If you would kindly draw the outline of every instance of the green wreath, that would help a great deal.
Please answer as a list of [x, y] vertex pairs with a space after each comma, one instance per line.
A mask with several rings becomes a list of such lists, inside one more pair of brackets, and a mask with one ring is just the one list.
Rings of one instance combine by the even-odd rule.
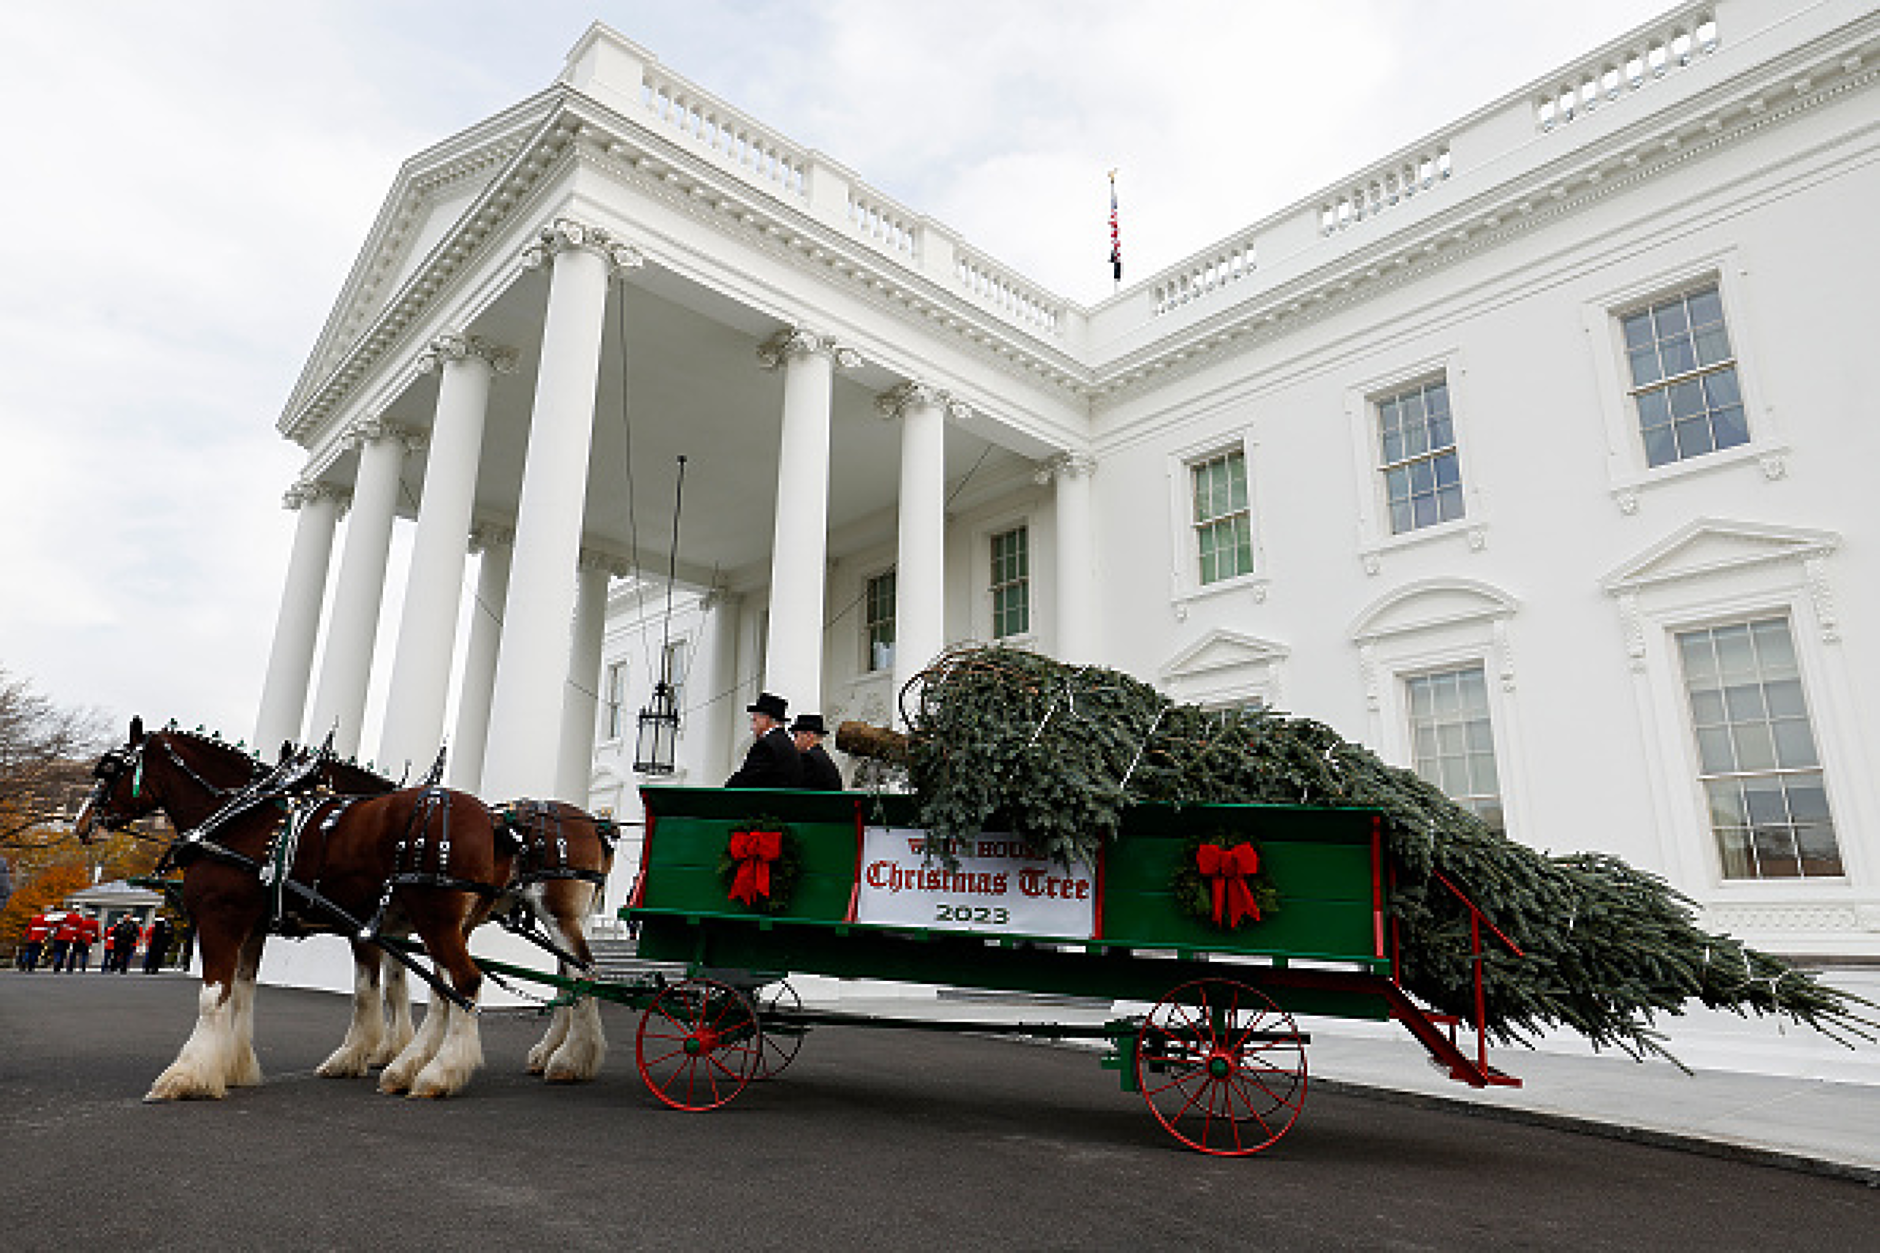
[[717, 873], [730, 902], [764, 913], [782, 913], [788, 909], [801, 872], [802, 856], [800, 843], [787, 824], [762, 816], [732, 824], [728, 831], [727, 842], [717, 864]]
[[1199, 833], [1186, 842], [1170, 885], [1177, 909], [1186, 916], [1228, 932], [1248, 923], [1262, 921], [1279, 911], [1279, 894], [1265, 871], [1264, 859], [1256, 843], [1223, 828]]

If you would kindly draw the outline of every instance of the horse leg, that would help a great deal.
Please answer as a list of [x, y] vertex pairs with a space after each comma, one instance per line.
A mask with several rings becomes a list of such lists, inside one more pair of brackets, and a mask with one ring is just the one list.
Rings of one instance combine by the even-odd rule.
[[261, 1070], [253, 1046], [253, 1012], [260, 956], [266, 939], [266, 932], [257, 932], [250, 935], [241, 946], [231, 999], [233, 1035], [232, 1048], [228, 1058], [227, 1082], [231, 1086], [255, 1086], [262, 1082]]
[[351, 1022], [340, 1046], [316, 1068], [316, 1073], [323, 1077], [358, 1077], [364, 1075], [372, 1059], [382, 1051], [384, 1045], [385, 1025], [381, 1002], [380, 956], [375, 947], [353, 940], [352, 947], [355, 964]]
[[434, 989], [421, 1027], [407, 1044], [382, 1072], [378, 1087], [385, 1094], [402, 1094], [410, 1089], [414, 1079], [439, 1051], [443, 1044], [450, 1002]]
[[[470, 931], [488, 910], [460, 897], [440, 901], [435, 908], [414, 919], [440, 971], [446, 975], [453, 989], [474, 1007], [484, 978], [470, 955], [467, 942]], [[484, 1061], [476, 1014], [449, 1002], [441, 1046], [410, 1085], [409, 1096], [433, 1098], [451, 1095], [461, 1090]]]
[[177, 1057], [155, 1080], [144, 1099], [149, 1102], [199, 1098], [219, 1099], [225, 1096], [232, 1058], [236, 1053], [234, 986], [244, 934], [212, 914], [204, 914], [196, 936], [203, 966], [203, 984], [198, 997], [198, 1016], [193, 1030]]
[[408, 981], [407, 968], [400, 962], [386, 955], [382, 964], [382, 984], [386, 1025], [385, 1038], [379, 1050], [370, 1060], [372, 1065], [384, 1066], [399, 1055], [411, 1042], [415, 1034]]
[[[561, 1037], [550, 1050], [548, 1037], [538, 1047], [548, 1049], [543, 1077], [550, 1082], [586, 1082], [598, 1076], [607, 1050], [597, 999], [584, 996], [571, 1005], [556, 1009], [561, 1022]], [[583, 921], [601, 888], [585, 881], [565, 879], [549, 881], [543, 885], [542, 910], [562, 947], [591, 967], [592, 953], [586, 939]], [[564, 962], [560, 968], [564, 977], [573, 973]], [[550, 1037], [556, 1033], [551, 1023]]]
[[[551, 1013], [548, 1029], [544, 1036], [528, 1053], [526, 1063], [526, 1072], [532, 1075], [542, 1075], [547, 1068], [549, 1060], [565, 1041], [569, 1029], [570, 1007], [564, 1004], [555, 1006]], [[558, 973], [565, 978], [572, 973], [566, 962], [558, 962]]]

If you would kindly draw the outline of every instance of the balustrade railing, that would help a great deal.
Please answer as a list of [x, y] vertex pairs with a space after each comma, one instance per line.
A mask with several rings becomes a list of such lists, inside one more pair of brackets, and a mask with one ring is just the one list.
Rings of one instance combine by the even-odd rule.
[[807, 195], [808, 152], [651, 63], [643, 69], [642, 100], [655, 120], [717, 155], [734, 168], [787, 197], [801, 199]]
[[1153, 311], [1158, 316], [1253, 274], [1257, 263], [1254, 243], [1252, 237], [1243, 237], [1218, 246], [1183, 263], [1151, 280]]
[[1722, 34], [1714, 12], [1707, 8], [1671, 15], [1664, 24], [1607, 49], [1570, 70], [1546, 89], [1534, 102], [1535, 126], [1542, 132], [1551, 131], [1623, 99], [1670, 74], [1689, 67], [1718, 49]]
[[1319, 212], [1321, 234], [1330, 235], [1380, 215], [1419, 194], [1433, 190], [1454, 173], [1448, 142], [1442, 141], [1424, 151], [1393, 160], [1369, 171], [1330, 195], [1321, 204]]
[[848, 218], [851, 228], [862, 237], [871, 240], [891, 253], [910, 263], [918, 259], [917, 234], [912, 214], [890, 201], [852, 185], [848, 197]]
[[1065, 313], [1065, 302], [1038, 286], [1025, 280], [1014, 271], [961, 247], [957, 256], [956, 277], [965, 293], [1034, 331], [1056, 335]]

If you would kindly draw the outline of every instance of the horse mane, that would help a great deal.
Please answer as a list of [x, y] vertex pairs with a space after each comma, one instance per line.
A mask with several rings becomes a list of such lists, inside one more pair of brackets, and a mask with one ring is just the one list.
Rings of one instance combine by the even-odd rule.
[[397, 790], [399, 783], [357, 762], [331, 757], [324, 764], [328, 785], [335, 791], [344, 795], [377, 795]]
[[206, 753], [220, 758], [223, 763], [232, 767], [238, 766], [252, 775], [263, 773], [270, 768], [270, 764], [239, 742], [231, 743], [217, 734], [198, 727], [193, 730], [184, 730], [173, 721], [158, 731], [177, 741], [188, 744]]

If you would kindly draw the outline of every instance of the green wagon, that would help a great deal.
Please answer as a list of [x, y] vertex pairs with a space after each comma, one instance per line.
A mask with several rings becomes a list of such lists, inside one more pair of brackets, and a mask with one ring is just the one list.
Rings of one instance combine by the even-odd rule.
[[[1458, 1046], [1458, 1019], [1420, 1009], [1397, 983], [1388, 872], [1377, 813], [1365, 809], [1274, 806], [1136, 807], [1096, 867], [1065, 867], [1037, 859], [996, 833], [943, 850], [916, 826], [912, 797], [647, 786], [642, 865], [623, 917], [637, 926], [640, 957], [685, 965], [687, 978], [614, 997], [647, 1005], [636, 1042], [637, 1064], [651, 1092], [671, 1107], [713, 1109], [788, 1065], [810, 1027], [827, 1024], [967, 1030], [1106, 1039], [1124, 1089], [1142, 1093], [1159, 1123], [1184, 1144], [1208, 1153], [1249, 1154], [1273, 1144], [1296, 1120], [1307, 1090], [1306, 1044], [1294, 1014], [1401, 1021], [1453, 1078], [1478, 1086], [1518, 1082], [1488, 1066], [1479, 1031], [1473, 1055]], [[1100, 1025], [924, 1022], [805, 1010], [782, 978], [785, 973], [913, 981], [969, 988], [1104, 998], [1148, 1007]], [[1485, 922], [1474, 908], [1478, 957]]]

